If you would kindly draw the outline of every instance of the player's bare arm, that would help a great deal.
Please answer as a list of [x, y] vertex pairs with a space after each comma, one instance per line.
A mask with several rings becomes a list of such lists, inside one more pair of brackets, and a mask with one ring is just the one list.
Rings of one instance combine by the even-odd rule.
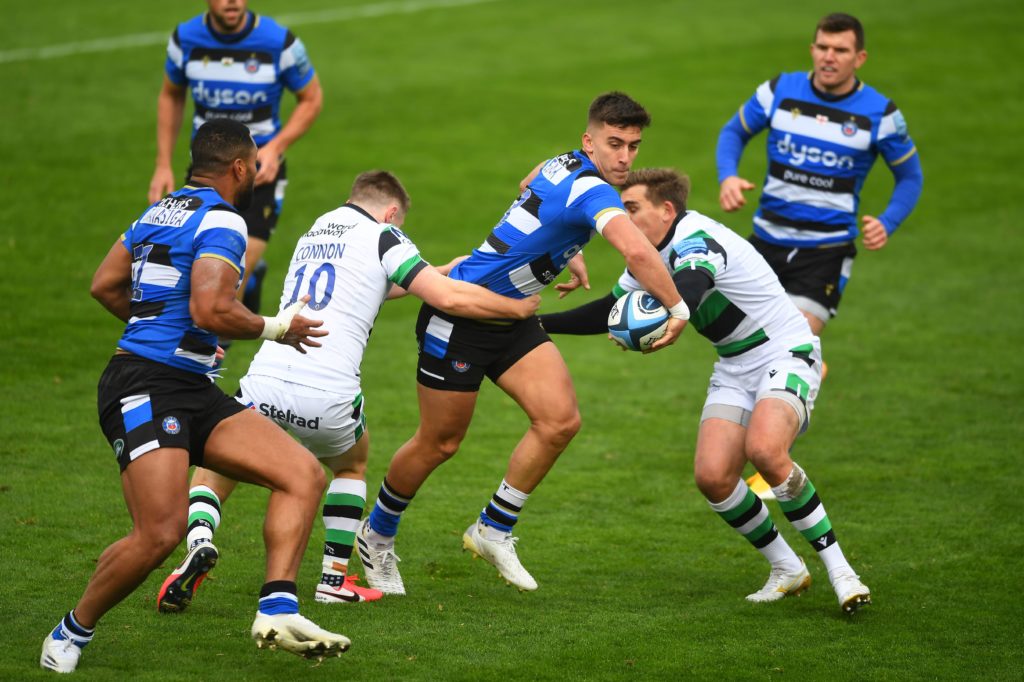
[[447, 313], [461, 317], [484, 319], [526, 319], [535, 313], [540, 303], [540, 296], [535, 295], [520, 299], [503, 296], [471, 283], [450, 279], [439, 273], [435, 268], [429, 267], [419, 273], [411, 283], [408, 291], [430, 305]]
[[608, 242], [622, 254], [630, 271], [634, 274], [645, 290], [661, 302], [671, 314], [666, 332], [657, 342], [652, 345], [650, 351], [654, 352], [674, 343], [684, 328], [690, 313], [655, 248], [625, 214], [614, 217], [604, 228], [602, 234]]
[[127, 322], [130, 316], [130, 292], [132, 256], [118, 239], [112, 246], [96, 271], [91, 284], [90, 294], [118, 319]]
[[[201, 257], [193, 263], [191, 283], [190, 314], [196, 325], [225, 338], [240, 339], [270, 338], [305, 353], [303, 346], [316, 347], [322, 346], [315, 338], [326, 336], [328, 331], [319, 329], [323, 321], [309, 319], [295, 313], [302, 307], [293, 305], [274, 318], [266, 318], [250, 312], [235, 296], [235, 287], [238, 281], [238, 273], [232, 265], [218, 258]], [[309, 300], [308, 294], [297, 302], [303, 304]]]
[[746, 200], [744, 196], [743, 192], [755, 189], [755, 185], [746, 179], [736, 176], [730, 176], [721, 182], [719, 202], [723, 210], [730, 212], [740, 209], [746, 204]]
[[256, 185], [266, 184], [274, 181], [277, 176], [281, 159], [288, 148], [309, 130], [321, 111], [323, 98], [322, 90], [318, 76], [314, 75], [308, 84], [296, 93], [296, 105], [289, 118], [278, 134], [259, 149], [257, 155], [258, 171], [255, 181]]
[[157, 153], [154, 171], [148, 193], [148, 202], [153, 203], [174, 189], [176, 184], [172, 162], [174, 149], [182, 122], [187, 90], [185, 86], [175, 84], [165, 75], [162, 87], [158, 97], [157, 128]]

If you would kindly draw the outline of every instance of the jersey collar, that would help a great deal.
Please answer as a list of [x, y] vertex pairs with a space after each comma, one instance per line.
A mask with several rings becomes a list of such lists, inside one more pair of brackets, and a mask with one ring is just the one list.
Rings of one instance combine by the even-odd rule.
[[684, 211], [684, 212], [679, 213], [667, 231], [666, 234], [658, 245], [656, 245], [656, 249], [659, 253], [670, 244], [671, 244], [674, 238], [678, 224], [685, 218], [688, 212]]
[[346, 202], [343, 206], [343, 208], [349, 208], [356, 211], [371, 220], [375, 223], [380, 223], [375, 218], [362, 208], [355, 204], [350, 202]]
[[820, 90], [814, 85], [813, 78], [813, 71], [808, 74], [808, 81], [813, 93], [819, 98], [825, 101], [832, 102], [839, 102], [859, 92], [863, 89], [864, 84], [856, 78], [854, 88], [848, 92], [840, 95], [834, 95]]

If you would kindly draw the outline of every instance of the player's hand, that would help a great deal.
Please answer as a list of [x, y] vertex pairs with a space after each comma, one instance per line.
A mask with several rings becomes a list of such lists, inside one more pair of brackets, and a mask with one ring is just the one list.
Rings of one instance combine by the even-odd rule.
[[172, 167], [170, 166], [156, 168], [153, 175], [148, 192], [148, 199], [149, 203], [154, 203], [170, 192], [174, 190], [175, 181]]
[[888, 233], [883, 223], [874, 216], [864, 215], [862, 218], [862, 242], [865, 248], [869, 250], [878, 250], [885, 246], [888, 240]]
[[535, 294], [519, 300], [518, 303], [521, 304], [514, 319], [525, 319], [535, 314], [539, 308], [541, 301], [541, 297]]
[[743, 192], [755, 189], [755, 185], [745, 179], [735, 176], [730, 176], [721, 182], [719, 202], [722, 208], [728, 212], [736, 211], [745, 205], [746, 201]]
[[555, 289], [559, 292], [559, 299], [563, 298], [570, 293], [581, 286], [586, 290], [590, 290], [589, 275], [585, 263], [582, 251], [569, 260], [567, 267], [571, 274], [570, 280], [565, 283], [560, 283], [555, 285]]
[[676, 318], [669, 317], [668, 324], [664, 335], [657, 340], [648, 350], [643, 351], [644, 354], [655, 352], [672, 344], [676, 341], [682, 332], [686, 325], [686, 321]]
[[323, 324], [322, 320], [313, 320], [297, 314], [311, 298], [307, 293], [298, 300], [280, 311], [277, 316], [273, 318], [265, 317], [265, 327], [259, 338], [275, 340], [276, 342], [291, 346], [303, 354], [307, 353], [302, 346], [317, 347], [323, 345], [313, 339], [329, 334], [326, 330], [317, 329]]
[[223, 359], [226, 353], [223, 347], [217, 345], [215, 353], [215, 362], [220, 363]]
[[328, 335], [329, 331], [317, 329], [322, 326], [323, 321], [310, 319], [300, 315], [294, 315], [288, 330], [278, 342], [293, 347], [301, 353], [305, 354], [306, 350], [302, 346], [313, 347], [321, 347], [323, 344], [313, 339]]
[[280, 165], [281, 153], [272, 140], [257, 150], [257, 164], [258, 170], [255, 179], [255, 185], [259, 186], [273, 182], [276, 178], [278, 174]]
[[448, 276], [452, 270], [460, 263], [468, 258], [468, 255], [461, 255], [454, 258], [447, 263], [441, 266], [435, 266], [439, 273], [443, 275]]

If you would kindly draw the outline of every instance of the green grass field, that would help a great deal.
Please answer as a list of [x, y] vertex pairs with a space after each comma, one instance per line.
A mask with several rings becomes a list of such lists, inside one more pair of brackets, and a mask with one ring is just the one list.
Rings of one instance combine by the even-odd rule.
[[[461, 453], [432, 477], [409, 509], [397, 547], [409, 595], [360, 606], [328, 607], [312, 602], [324, 529], [315, 526], [298, 586], [306, 615], [355, 642], [346, 657], [314, 666], [286, 654], [256, 651], [248, 633], [262, 576], [262, 490], [242, 487], [227, 505], [217, 540], [223, 558], [188, 613], [172, 618], [154, 611], [155, 593], [179, 552], [103, 621], [76, 674], [86, 680], [688, 679], [801, 680], [1021, 679], [1024, 674], [1022, 487], [1024, 288], [1020, 196], [1024, 5], [1006, 0], [971, 7], [951, 0], [899, 3], [872, 0], [843, 6], [865, 22], [870, 58], [860, 75], [900, 104], [921, 154], [927, 180], [918, 210], [882, 252], [860, 254], [842, 309], [822, 340], [830, 369], [810, 430], [793, 451], [821, 492], [843, 547], [874, 594], [874, 605], [850, 619], [840, 614], [820, 561], [771, 503], [778, 526], [809, 564], [816, 583], [804, 597], [758, 608], [742, 599], [767, 576], [762, 558], [710, 511], [692, 483], [692, 451], [714, 352], [691, 330], [672, 349], [650, 356], [624, 354], [598, 338], [558, 339], [575, 380], [585, 427], [528, 504], [517, 530], [523, 561], [542, 585], [534, 594], [519, 594], [461, 551], [460, 534], [494, 490], [527, 421], [509, 398], [488, 385]], [[624, 89], [648, 107], [654, 116], [637, 164], [680, 166], [693, 178], [692, 206], [747, 234], [753, 209], [726, 218], [718, 208], [713, 152], [719, 128], [760, 82], [781, 71], [810, 68], [806, 47], [818, 16], [838, 8], [805, 1], [782, 4], [509, 0], [427, 7], [431, 3], [362, 1], [364, 15], [312, 14], [339, 6], [326, 0], [253, 0], [254, 9], [288, 20], [307, 46], [323, 83], [326, 104], [317, 125], [289, 152], [290, 182], [283, 220], [271, 244], [265, 300], [274, 301], [295, 239], [317, 216], [341, 203], [355, 173], [378, 166], [396, 171], [414, 197], [406, 229], [432, 261], [443, 262], [478, 245], [516, 193], [516, 182], [539, 161], [577, 146], [590, 99], [606, 89]], [[169, 30], [204, 7], [201, 2], [2, 0], [0, 143], [0, 463], [0, 679], [37, 679], [41, 640], [79, 596], [101, 550], [130, 529], [113, 459], [95, 420], [95, 384], [122, 327], [87, 294], [91, 274], [115, 238], [143, 209], [153, 161], [156, 99], [164, 56], [164, 41], [44, 59], [30, 49]], [[414, 301], [397, 301], [381, 312], [363, 367], [373, 445], [368, 486], [375, 492], [392, 453], [416, 429]], [[557, 310], [607, 292], [623, 266], [606, 243], [587, 250], [594, 291], [561, 301], [548, 292], [542, 309]], [[863, 195], [863, 209], [878, 214], [892, 184], [884, 167], [875, 170]], [[232, 392], [257, 345], [243, 341], [230, 353], [223, 386]], [[743, 160], [747, 178], [763, 176], [763, 138], [756, 139]], [[186, 146], [182, 139], [175, 171], [185, 168]]]

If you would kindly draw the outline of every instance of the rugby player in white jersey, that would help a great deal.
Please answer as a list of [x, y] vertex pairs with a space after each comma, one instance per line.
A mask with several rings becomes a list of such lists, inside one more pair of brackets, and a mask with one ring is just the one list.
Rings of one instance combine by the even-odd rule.
[[[479, 286], [445, 277], [452, 264], [437, 270], [422, 259], [415, 245], [400, 231], [411, 201], [397, 177], [386, 171], [369, 171], [356, 177], [348, 203], [320, 217], [297, 243], [281, 297], [290, 304], [308, 294], [308, 305], [333, 333], [322, 340], [322, 346], [304, 355], [293, 351], [280, 354], [274, 344], [263, 344], [240, 383], [239, 400], [291, 430], [334, 474], [322, 512], [326, 531], [322, 577], [314, 598], [326, 604], [378, 600], [383, 593], [360, 586], [346, 571], [366, 497], [365, 473], [369, 443], [359, 369], [373, 323], [385, 299], [407, 292], [448, 313], [469, 318], [524, 319], [533, 315], [541, 301], [538, 295], [517, 299], [499, 295]], [[157, 599], [160, 611], [179, 611], [188, 606], [196, 588], [219, 558], [211, 539], [220, 519], [220, 507], [237, 482], [206, 469], [197, 469], [192, 481], [185, 559], [166, 580]]]
[[[820, 343], [764, 259], [750, 243], [722, 225], [686, 207], [690, 181], [673, 169], [642, 169], [629, 174], [620, 197], [632, 220], [656, 247], [692, 313], [689, 323], [714, 344], [720, 358], [715, 365], [701, 419], [695, 458], [695, 482], [715, 511], [762, 553], [772, 566], [766, 585], [746, 597], [751, 602], [770, 602], [803, 592], [812, 580], [806, 567], [775, 527], [764, 504], [750, 489], [740, 474], [749, 460], [769, 483], [787, 518], [810, 543], [824, 563], [843, 612], [851, 613], [870, 602], [870, 591], [860, 581], [840, 549], [825, 509], [803, 469], [788, 454], [797, 436], [807, 428], [821, 378]], [[619, 296], [643, 288], [627, 269], [610, 295], [566, 312], [540, 316], [548, 333], [590, 334], [607, 333], [607, 314]]]

